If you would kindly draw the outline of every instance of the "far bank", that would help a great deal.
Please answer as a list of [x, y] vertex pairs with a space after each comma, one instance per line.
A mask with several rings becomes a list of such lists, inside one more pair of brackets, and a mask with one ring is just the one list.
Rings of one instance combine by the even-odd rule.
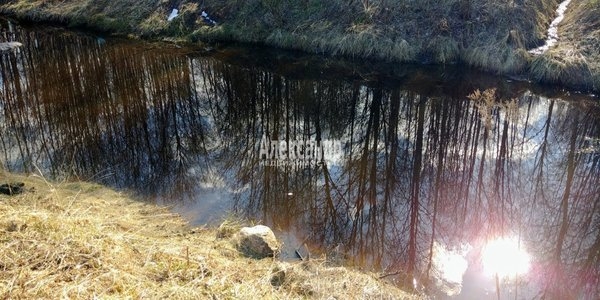
[[145, 1], [117, 0], [109, 3], [105, 1], [79, 1], [59, 2], [37, 1], [0, 1], [0, 12], [19, 19], [37, 22], [54, 22], [74, 27], [82, 27], [117, 34], [129, 35], [150, 39], [172, 39], [191, 42], [204, 41], [234, 41], [261, 44], [288, 49], [361, 59], [374, 59], [399, 63], [451, 64], [462, 63], [496, 74], [524, 76], [538, 82], [561, 85], [569, 88], [596, 91], [600, 89], [600, 33], [600, 2], [576, 0], [572, 1], [559, 28], [561, 38], [556, 46], [541, 55], [533, 55], [527, 51], [543, 44], [550, 24], [555, 17], [558, 0], [511, 1], [468, 0], [452, 1], [298, 1], [279, 0], [247, 1]]

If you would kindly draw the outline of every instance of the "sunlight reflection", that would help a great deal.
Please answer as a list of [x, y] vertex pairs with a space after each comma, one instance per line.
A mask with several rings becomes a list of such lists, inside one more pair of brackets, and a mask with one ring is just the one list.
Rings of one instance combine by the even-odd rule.
[[528, 272], [530, 265], [530, 256], [519, 243], [518, 238], [514, 237], [509, 238], [500, 238], [489, 242], [484, 248], [482, 254], [482, 261], [485, 273], [489, 276], [497, 276], [500, 278], [505, 278], [511, 276], [515, 276], [522, 275]]
[[463, 276], [468, 267], [468, 263], [464, 256], [470, 251], [471, 246], [467, 244], [463, 245], [457, 249], [448, 249], [436, 242], [434, 242], [433, 253], [433, 264], [438, 288], [439, 288], [449, 296], [460, 294], [462, 287]]

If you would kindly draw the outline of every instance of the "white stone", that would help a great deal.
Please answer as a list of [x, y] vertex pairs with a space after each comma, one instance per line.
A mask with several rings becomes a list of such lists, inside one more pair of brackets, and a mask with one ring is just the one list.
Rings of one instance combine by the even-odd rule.
[[262, 225], [258, 225], [253, 227], [244, 227], [239, 231], [237, 239], [239, 248], [245, 255], [257, 258], [261, 258], [273, 256], [279, 251], [279, 244], [273, 232], [269, 227]]

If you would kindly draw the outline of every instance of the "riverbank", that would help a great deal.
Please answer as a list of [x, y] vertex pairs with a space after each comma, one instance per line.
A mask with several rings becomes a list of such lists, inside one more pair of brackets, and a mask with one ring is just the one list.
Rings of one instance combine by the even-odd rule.
[[339, 299], [368, 298], [387, 299], [419, 299], [379, 279], [375, 276], [340, 267], [327, 267], [323, 261], [316, 260], [306, 263], [284, 263], [272, 258], [259, 260], [246, 257], [237, 252], [231, 233], [241, 226], [230, 221], [219, 228], [201, 227], [193, 228], [183, 219], [166, 208], [136, 201], [124, 194], [96, 184], [81, 182], [55, 183], [38, 176], [23, 176], [0, 172], [0, 182], [23, 182], [25, 193], [11, 196], [0, 194], [0, 239], [2, 246], [0, 253], [0, 298], [120, 298], [219, 299], [319, 299], [333, 297]]
[[530, 76], [536, 81], [560, 84], [566, 86], [588, 88], [596, 91], [600, 91], [600, 1], [584, 1], [572, 0], [569, 5], [565, 17], [559, 27], [559, 39], [557, 45], [542, 55], [533, 58], [530, 68]]
[[[14, 0], [0, 2], [0, 13], [24, 20], [39, 22], [56, 22], [72, 26], [155, 39], [165, 38], [184, 41], [239, 41], [326, 54], [400, 62], [435, 63], [464, 63], [493, 73], [525, 76], [540, 82], [560, 84], [574, 89], [600, 90], [600, 23], [600, 1], [573, 0], [559, 29], [560, 39], [558, 45], [540, 56], [526, 52], [543, 44], [550, 24], [555, 16], [559, 0], [508, 1], [474, 0], [424, 1], [302, 1], [280, 0], [225, 1], [207, 0], [199, 3], [192, 1], [134, 1], [130, 0], [104, 1], [25, 1]], [[175, 19], [167, 21], [174, 8], [178, 10]]]

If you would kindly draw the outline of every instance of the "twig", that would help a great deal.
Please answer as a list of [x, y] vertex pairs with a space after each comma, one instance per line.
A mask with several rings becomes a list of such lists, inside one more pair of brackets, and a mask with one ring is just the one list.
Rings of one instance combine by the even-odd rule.
[[[46, 184], [51, 187], [53, 187], [53, 185], [48, 182], [43, 175], [43, 174], [40, 169], [39, 169], [35, 163], [33, 163], [34, 168], [35, 167], [39, 174], [39, 177], [41, 177]], [[38, 175], [34, 175], [34, 176], [38, 176]]]
[[78, 196], [81, 192], [81, 190], [79, 190], [73, 198], [72, 201], [71, 200], [65, 210], [65, 213], [70, 210], [70, 209]]
[[397, 275], [403, 272], [401, 271], [397, 271], [395, 272], [384, 274], [380, 276], [379, 275], [379, 279], [382, 279], [386, 277]]

